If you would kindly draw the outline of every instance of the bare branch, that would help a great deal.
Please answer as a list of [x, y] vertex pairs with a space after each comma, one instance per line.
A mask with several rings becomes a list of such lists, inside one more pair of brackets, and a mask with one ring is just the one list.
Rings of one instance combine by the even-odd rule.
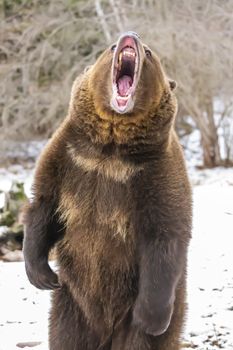
[[100, 0], [95, 0], [95, 6], [97, 15], [99, 19], [105, 36], [108, 43], [111, 43], [112, 39], [110, 31], [109, 31], [107, 22], [106, 22], [104, 13], [100, 3]]

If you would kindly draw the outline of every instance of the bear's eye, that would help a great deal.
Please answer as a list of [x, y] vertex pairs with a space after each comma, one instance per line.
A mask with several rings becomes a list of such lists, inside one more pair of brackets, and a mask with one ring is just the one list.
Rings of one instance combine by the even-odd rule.
[[149, 49], [145, 48], [145, 53], [147, 57], [151, 57], [152, 55], [151, 51]]
[[115, 44], [111, 46], [111, 51], [114, 51], [116, 49], [116, 45]]

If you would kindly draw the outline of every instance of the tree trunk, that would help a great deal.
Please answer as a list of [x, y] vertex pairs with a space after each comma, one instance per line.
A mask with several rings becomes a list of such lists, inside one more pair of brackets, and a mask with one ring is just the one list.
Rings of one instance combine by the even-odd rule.
[[218, 136], [216, 131], [211, 133], [203, 133], [200, 129], [201, 135], [201, 143], [203, 151], [203, 166], [206, 168], [212, 168], [221, 165], [221, 160], [219, 147]]
[[192, 106], [190, 113], [193, 117], [200, 132], [201, 138], [201, 143], [203, 154], [203, 168], [213, 168], [217, 166], [222, 165], [219, 143], [218, 132], [217, 127], [215, 123], [214, 116], [214, 111], [212, 98], [209, 96], [202, 96], [202, 100]]
[[217, 130], [214, 119], [214, 112], [213, 107], [211, 102], [206, 107], [206, 111], [200, 115], [196, 118], [197, 125], [200, 131], [201, 137], [201, 143], [203, 151], [203, 166], [206, 168], [212, 168], [218, 166], [222, 164], [220, 152], [219, 141]]

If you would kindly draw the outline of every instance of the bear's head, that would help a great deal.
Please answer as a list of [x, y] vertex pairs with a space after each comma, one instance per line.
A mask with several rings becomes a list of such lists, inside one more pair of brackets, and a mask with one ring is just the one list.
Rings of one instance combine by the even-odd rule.
[[157, 56], [148, 46], [144, 44], [136, 33], [132, 32], [127, 32], [119, 37], [117, 43], [106, 49], [92, 66], [85, 70], [83, 74], [76, 79], [72, 89], [70, 105], [70, 114], [75, 125], [77, 125], [80, 132], [89, 136], [93, 142], [103, 143], [107, 144], [112, 142], [121, 143], [127, 143], [131, 140], [150, 138], [152, 141], [166, 138], [174, 119], [176, 113], [177, 105], [175, 96], [172, 92], [177, 84], [173, 81], [168, 79]]
[[146, 45], [141, 40], [137, 34], [133, 32], [128, 32], [120, 36], [116, 44], [104, 51], [90, 70], [90, 90], [93, 96], [96, 110], [99, 114], [103, 113], [111, 115], [115, 113], [123, 115], [129, 115], [146, 114], [150, 109], [152, 105], [156, 107], [158, 105], [165, 90], [169, 89], [173, 90], [176, 82], [168, 80], [164, 72], [159, 59], [155, 53]]

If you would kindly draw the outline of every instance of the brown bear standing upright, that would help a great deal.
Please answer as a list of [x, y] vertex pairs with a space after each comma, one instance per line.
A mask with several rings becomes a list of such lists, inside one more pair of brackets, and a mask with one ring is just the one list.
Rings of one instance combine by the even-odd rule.
[[[73, 86], [68, 116], [50, 141], [38, 162], [34, 185], [34, 197], [25, 214], [26, 232], [24, 243], [25, 264], [29, 279], [37, 287], [43, 289], [54, 289], [52, 303], [49, 334], [51, 350], [180, 350], [180, 340], [185, 310], [187, 248], [190, 240], [191, 224], [191, 193], [181, 149], [174, 130], [174, 122], [177, 106], [176, 99], [172, 91], [176, 83], [168, 80], [157, 57], [140, 39], [136, 33], [128, 32], [121, 36], [116, 44], [106, 50], [92, 67], [76, 80]], [[48, 266], [48, 253], [56, 242], [59, 278]]]

